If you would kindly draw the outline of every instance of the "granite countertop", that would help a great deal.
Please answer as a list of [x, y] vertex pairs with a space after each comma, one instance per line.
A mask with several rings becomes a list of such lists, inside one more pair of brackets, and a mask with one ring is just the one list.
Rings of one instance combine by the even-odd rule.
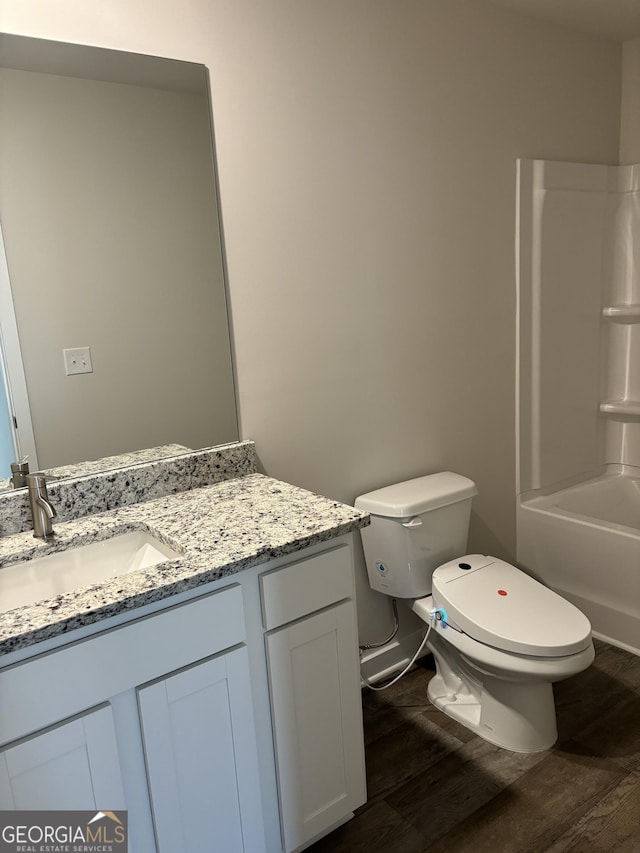
[[[52, 482], [61, 478], [75, 478], [151, 461], [156, 461], [188, 453], [194, 453], [191, 449], [179, 444], [170, 444], [131, 452], [84, 462], [80, 462], [63, 466], [46, 468], [42, 471]], [[13, 489], [12, 480], [8, 477], [0, 479], [0, 492]], [[34, 473], [38, 470], [34, 468], [30, 473]]]
[[31, 605], [17, 608], [0, 615], [0, 654], [5, 654], [166, 598], [365, 526], [369, 523], [369, 514], [260, 474], [251, 474], [215, 484], [54, 525], [55, 537], [51, 543], [35, 539], [29, 531], [0, 538], [0, 570], [6, 565], [97, 541], [128, 531], [145, 530], [181, 553], [180, 558]]

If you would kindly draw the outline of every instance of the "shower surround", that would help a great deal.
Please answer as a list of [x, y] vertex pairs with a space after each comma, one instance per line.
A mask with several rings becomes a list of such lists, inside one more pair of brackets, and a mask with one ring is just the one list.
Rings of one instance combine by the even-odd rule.
[[518, 451], [517, 554], [519, 565], [582, 608], [591, 621], [595, 635], [640, 655], [640, 168], [523, 160], [518, 162], [518, 203], [517, 216], [518, 296], [517, 445]]

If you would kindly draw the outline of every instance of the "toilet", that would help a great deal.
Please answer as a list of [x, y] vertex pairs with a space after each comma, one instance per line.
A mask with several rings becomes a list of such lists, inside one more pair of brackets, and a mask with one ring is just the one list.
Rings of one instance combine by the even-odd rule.
[[361, 496], [354, 502], [357, 508], [371, 513], [371, 525], [361, 530], [369, 583], [373, 589], [405, 602], [430, 628], [426, 645], [434, 657], [437, 672], [428, 685], [428, 696], [433, 705], [488, 741], [509, 750], [526, 753], [549, 749], [558, 738], [552, 683], [569, 677], [587, 668], [595, 658], [589, 621], [575, 606], [513, 566], [497, 558], [478, 554], [465, 554], [472, 498], [478, 492], [472, 480], [449, 471], [408, 480]]

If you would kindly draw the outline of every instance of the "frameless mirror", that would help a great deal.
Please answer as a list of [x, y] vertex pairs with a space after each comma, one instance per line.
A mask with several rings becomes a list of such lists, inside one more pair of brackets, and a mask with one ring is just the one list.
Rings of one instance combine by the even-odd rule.
[[[0, 40], [0, 220], [38, 467], [47, 469], [162, 445], [178, 445], [192, 449], [238, 440], [212, 134], [208, 76], [203, 65], [2, 34]], [[9, 397], [14, 392], [8, 375]]]

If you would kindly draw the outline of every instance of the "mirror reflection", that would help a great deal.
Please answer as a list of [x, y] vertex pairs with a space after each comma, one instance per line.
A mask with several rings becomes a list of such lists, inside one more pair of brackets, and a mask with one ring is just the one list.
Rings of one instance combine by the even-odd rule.
[[[8, 281], [29, 407], [18, 426], [16, 454], [27, 452], [19, 436], [30, 415], [36, 467], [49, 469], [160, 445], [197, 448], [238, 439], [213, 152], [207, 72], [201, 65], [5, 35], [0, 36], [0, 216]], [[2, 328], [9, 408], [19, 407], [20, 381], [12, 377], [13, 352], [3, 300]], [[0, 478], [9, 474], [8, 461], [3, 460]]]

